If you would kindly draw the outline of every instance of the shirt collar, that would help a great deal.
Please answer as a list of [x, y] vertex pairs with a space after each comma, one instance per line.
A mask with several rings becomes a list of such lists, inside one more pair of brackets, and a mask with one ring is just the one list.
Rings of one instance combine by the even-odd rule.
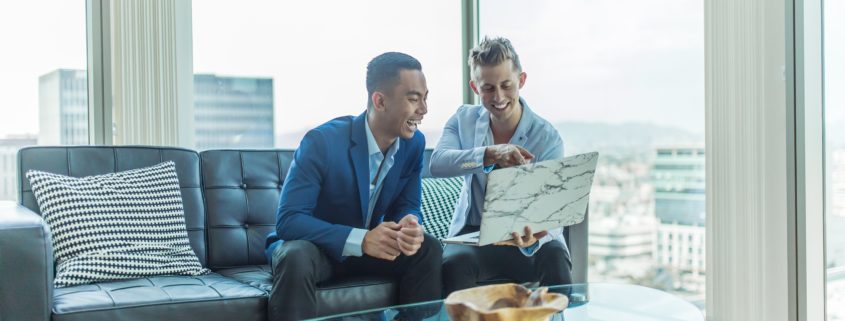
[[516, 138], [518, 142], [524, 144], [524, 140], [526, 137], [531, 127], [531, 125], [535, 123], [534, 115], [527, 103], [520, 95], [519, 100], [523, 108], [521, 118], [514, 133], [512, 140]]
[[[368, 151], [368, 155], [382, 154], [376, 141], [369, 125], [368, 120], [367, 114], [365, 114], [365, 130], [367, 138]], [[392, 156], [399, 149], [400, 140], [398, 137], [394, 142], [389, 148], [387, 154], [388, 156]]]

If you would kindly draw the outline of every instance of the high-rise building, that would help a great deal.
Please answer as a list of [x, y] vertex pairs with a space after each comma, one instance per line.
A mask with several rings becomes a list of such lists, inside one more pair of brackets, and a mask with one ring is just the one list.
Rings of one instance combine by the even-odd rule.
[[610, 158], [598, 164], [590, 197], [589, 218], [589, 272], [593, 280], [601, 282], [649, 282], [655, 269], [652, 259], [653, 237], [656, 230], [656, 220], [653, 214], [653, 189], [649, 181], [650, 166], [644, 163], [635, 161], [618, 161]]
[[273, 83], [272, 78], [258, 78], [219, 76], [211, 74], [195, 74], [194, 79], [194, 95], [196, 138], [196, 148], [200, 150], [215, 148], [274, 148], [274, 116]]
[[4, 139], [0, 139], [0, 200], [17, 200], [17, 183], [16, 179], [17, 165], [17, 151], [22, 147], [36, 145], [37, 142], [35, 136], [23, 136], [19, 137], [12, 137]]
[[[200, 150], [214, 148], [274, 148], [274, 121], [273, 82], [272, 78], [260, 78], [219, 76], [211, 74], [195, 74], [194, 79], [194, 109], [196, 148]], [[87, 73], [82, 70], [72, 70], [60, 69], [39, 77], [39, 94], [40, 122], [39, 145], [83, 145], [88, 143], [87, 92]]]
[[677, 287], [694, 291], [703, 289], [705, 280], [705, 161], [704, 148], [685, 146], [683, 147], [666, 147], [657, 149], [652, 173], [655, 190], [655, 214], [659, 222], [655, 239], [654, 258], [657, 262], [673, 271], [676, 277], [675, 283]]
[[590, 223], [595, 226], [591, 228], [589, 238], [589, 254], [608, 260], [651, 258], [652, 248], [652, 242], [655, 229], [653, 218], [631, 215], [615, 218], [602, 218]]
[[85, 70], [77, 70], [59, 69], [39, 77], [39, 135], [38, 140], [41, 145], [83, 145], [88, 143], [88, 122], [87, 75]]

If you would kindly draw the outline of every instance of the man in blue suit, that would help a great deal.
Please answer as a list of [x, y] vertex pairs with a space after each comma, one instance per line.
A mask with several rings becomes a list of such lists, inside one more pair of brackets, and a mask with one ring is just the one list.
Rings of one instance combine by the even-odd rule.
[[[509, 40], [503, 38], [485, 39], [470, 52], [469, 64], [472, 71], [471, 88], [479, 95], [482, 105], [460, 107], [447, 122], [442, 136], [431, 157], [430, 164], [431, 175], [439, 177], [464, 176], [464, 183], [449, 231], [449, 237], [478, 231], [480, 226], [488, 173], [495, 168], [510, 167], [532, 161], [540, 161], [563, 158], [563, 142], [555, 128], [547, 121], [533, 112], [519, 93], [527, 80], [517, 55]], [[444, 249], [443, 268], [444, 291], [448, 293], [475, 286], [480, 281], [503, 278], [524, 282], [539, 281], [541, 285], [571, 284], [571, 262], [568, 248], [560, 229], [549, 231], [532, 231], [526, 226], [523, 235], [513, 234], [513, 240], [482, 247], [450, 244]]]
[[272, 253], [273, 285], [268, 304], [270, 320], [298, 320], [317, 316], [316, 284], [332, 277], [365, 275], [394, 277], [399, 286], [399, 304], [439, 299], [441, 295], [441, 263], [442, 249], [437, 239], [423, 232], [420, 208], [421, 188], [421, 173], [425, 140], [417, 128], [427, 111], [426, 102], [428, 91], [420, 63], [414, 58], [403, 53], [389, 52], [374, 58], [367, 66], [366, 85], [369, 97], [367, 111], [356, 117], [347, 116], [334, 119], [309, 131], [301, 142], [284, 183], [277, 214], [276, 232], [268, 236], [268, 251]]

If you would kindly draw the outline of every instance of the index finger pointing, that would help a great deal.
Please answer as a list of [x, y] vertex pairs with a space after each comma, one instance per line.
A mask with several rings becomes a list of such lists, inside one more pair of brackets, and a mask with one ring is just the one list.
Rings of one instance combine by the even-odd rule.
[[528, 151], [528, 150], [520, 146], [516, 145], [515, 145], [518, 150], [522, 156], [526, 159], [533, 159], [534, 157], [534, 155]]
[[526, 161], [522, 154], [520, 152], [516, 151], [515, 150], [511, 157], [514, 159], [515, 163], [521, 165], [526, 163]]

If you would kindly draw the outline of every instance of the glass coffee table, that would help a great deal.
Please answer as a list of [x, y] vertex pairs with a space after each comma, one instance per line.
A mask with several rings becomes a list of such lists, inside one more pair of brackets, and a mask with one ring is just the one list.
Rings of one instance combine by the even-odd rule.
[[[594, 284], [579, 284], [549, 287], [548, 290], [569, 295], [570, 301], [568, 308], [553, 316], [551, 320], [566, 321], [609, 320], [644, 321], [668, 320], [675, 321], [704, 321], [704, 316], [696, 306], [673, 295], [659, 290], [637, 285], [596, 283]], [[426, 302], [369, 310], [324, 317], [314, 320], [418, 320], [445, 321], [450, 320], [442, 300]]]

